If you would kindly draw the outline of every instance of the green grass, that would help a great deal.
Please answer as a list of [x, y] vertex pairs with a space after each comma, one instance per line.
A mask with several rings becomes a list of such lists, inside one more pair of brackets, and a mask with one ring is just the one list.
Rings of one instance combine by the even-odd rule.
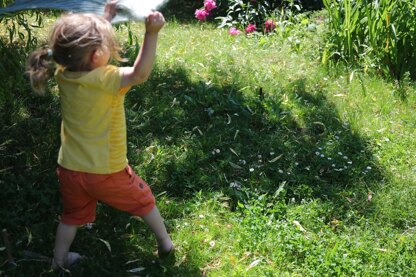
[[[320, 65], [324, 26], [319, 24], [317, 31], [309, 31], [305, 26], [294, 29], [300, 42], [296, 47], [281, 35], [256, 38], [230, 37], [226, 31], [209, 25], [169, 22], [160, 35], [157, 62], [150, 80], [129, 93], [126, 103], [130, 162], [138, 173], [150, 184], [177, 248], [176, 262], [160, 264], [154, 257], [155, 243], [153, 236], [142, 221], [103, 205], [99, 206], [97, 220], [91, 229], [80, 229], [72, 249], [89, 257], [71, 271], [73, 276], [367, 276], [416, 275], [415, 239], [416, 213], [414, 201], [416, 195], [415, 98], [414, 82], [399, 87], [380, 78], [357, 72], [353, 74], [346, 68], [324, 68]], [[48, 262], [24, 258], [24, 249], [51, 257], [55, 230], [61, 208], [54, 169], [59, 142], [59, 102], [55, 93], [43, 98], [32, 94], [22, 73], [26, 51], [22, 48], [2, 45], [0, 75], [4, 81], [1, 92], [0, 167], [1, 200], [0, 226], [8, 230], [17, 266], [8, 265], [4, 244], [0, 243], [1, 273], [8, 276], [51, 276]], [[143, 26], [133, 24], [132, 28], [142, 40]], [[120, 28], [120, 40], [127, 43], [126, 29]], [[127, 47], [127, 56], [134, 58], [135, 46]], [[39, 29], [39, 36], [45, 36], [46, 29]], [[51, 91], [57, 91], [52, 82]]]

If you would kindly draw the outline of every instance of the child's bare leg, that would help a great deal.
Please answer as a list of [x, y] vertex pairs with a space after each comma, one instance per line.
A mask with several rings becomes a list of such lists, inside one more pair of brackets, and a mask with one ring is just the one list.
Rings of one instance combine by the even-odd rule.
[[[68, 261], [68, 257], [69, 249], [75, 237], [79, 225], [71, 225], [65, 224], [61, 222], [58, 226], [56, 236], [55, 242], [54, 257], [52, 263], [52, 268], [57, 269], [68, 266], [68, 262], [72, 262], [73, 261]], [[79, 255], [75, 253], [74, 254]]]
[[142, 217], [144, 221], [151, 229], [154, 233], [156, 237], [157, 242], [159, 251], [165, 252], [169, 252], [173, 248], [173, 244], [164, 224], [161, 216], [157, 207], [155, 206], [148, 214]]

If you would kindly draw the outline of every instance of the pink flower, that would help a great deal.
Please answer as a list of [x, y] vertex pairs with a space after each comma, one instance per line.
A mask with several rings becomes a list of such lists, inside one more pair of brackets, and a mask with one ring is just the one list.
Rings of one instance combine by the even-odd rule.
[[251, 33], [255, 31], [256, 31], [256, 26], [253, 24], [249, 24], [245, 29], [246, 33]]
[[205, 0], [204, 3], [204, 7], [207, 12], [209, 12], [213, 9], [217, 8], [216, 3], [214, 0]]
[[268, 19], [265, 23], [265, 32], [267, 33], [272, 31], [276, 28], [276, 24], [275, 21], [271, 20], [273, 19]]
[[242, 31], [240, 31], [234, 27], [231, 27], [229, 30], [229, 34], [235, 36], [239, 35], [241, 32]]
[[205, 21], [208, 15], [209, 15], [208, 11], [207, 11], [204, 9], [197, 9], [195, 12], [195, 16], [198, 20], [203, 21]]

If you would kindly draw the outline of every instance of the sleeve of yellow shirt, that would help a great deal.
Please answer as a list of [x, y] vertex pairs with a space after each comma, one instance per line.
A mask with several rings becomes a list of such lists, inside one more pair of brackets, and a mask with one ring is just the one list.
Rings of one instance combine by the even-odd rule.
[[104, 66], [106, 67], [102, 67], [100, 71], [97, 75], [100, 79], [99, 82], [103, 90], [104, 91], [108, 91], [112, 93], [121, 95], [125, 94], [129, 91], [130, 87], [126, 87], [122, 88], [120, 87], [123, 74], [122, 70], [118, 67], [114, 66]]

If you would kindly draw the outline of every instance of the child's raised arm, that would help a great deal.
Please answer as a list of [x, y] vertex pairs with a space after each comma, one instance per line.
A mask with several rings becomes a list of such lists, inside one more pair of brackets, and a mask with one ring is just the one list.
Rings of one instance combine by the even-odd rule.
[[144, 38], [143, 44], [133, 66], [134, 67], [123, 67], [123, 77], [121, 83], [121, 87], [125, 87], [139, 84], [145, 82], [148, 78], [152, 70], [155, 58], [157, 44], [158, 34], [160, 30], [165, 24], [165, 20], [163, 16], [160, 12], [153, 12], [147, 17], [145, 25], [146, 27], [146, 32]]
[[117, 6], [118, 0], [111, 0], [111, 1], [106, 3], [104, 10], [104, 12], [103, 17], [110, 22], [115, 17], [117, 10]]

